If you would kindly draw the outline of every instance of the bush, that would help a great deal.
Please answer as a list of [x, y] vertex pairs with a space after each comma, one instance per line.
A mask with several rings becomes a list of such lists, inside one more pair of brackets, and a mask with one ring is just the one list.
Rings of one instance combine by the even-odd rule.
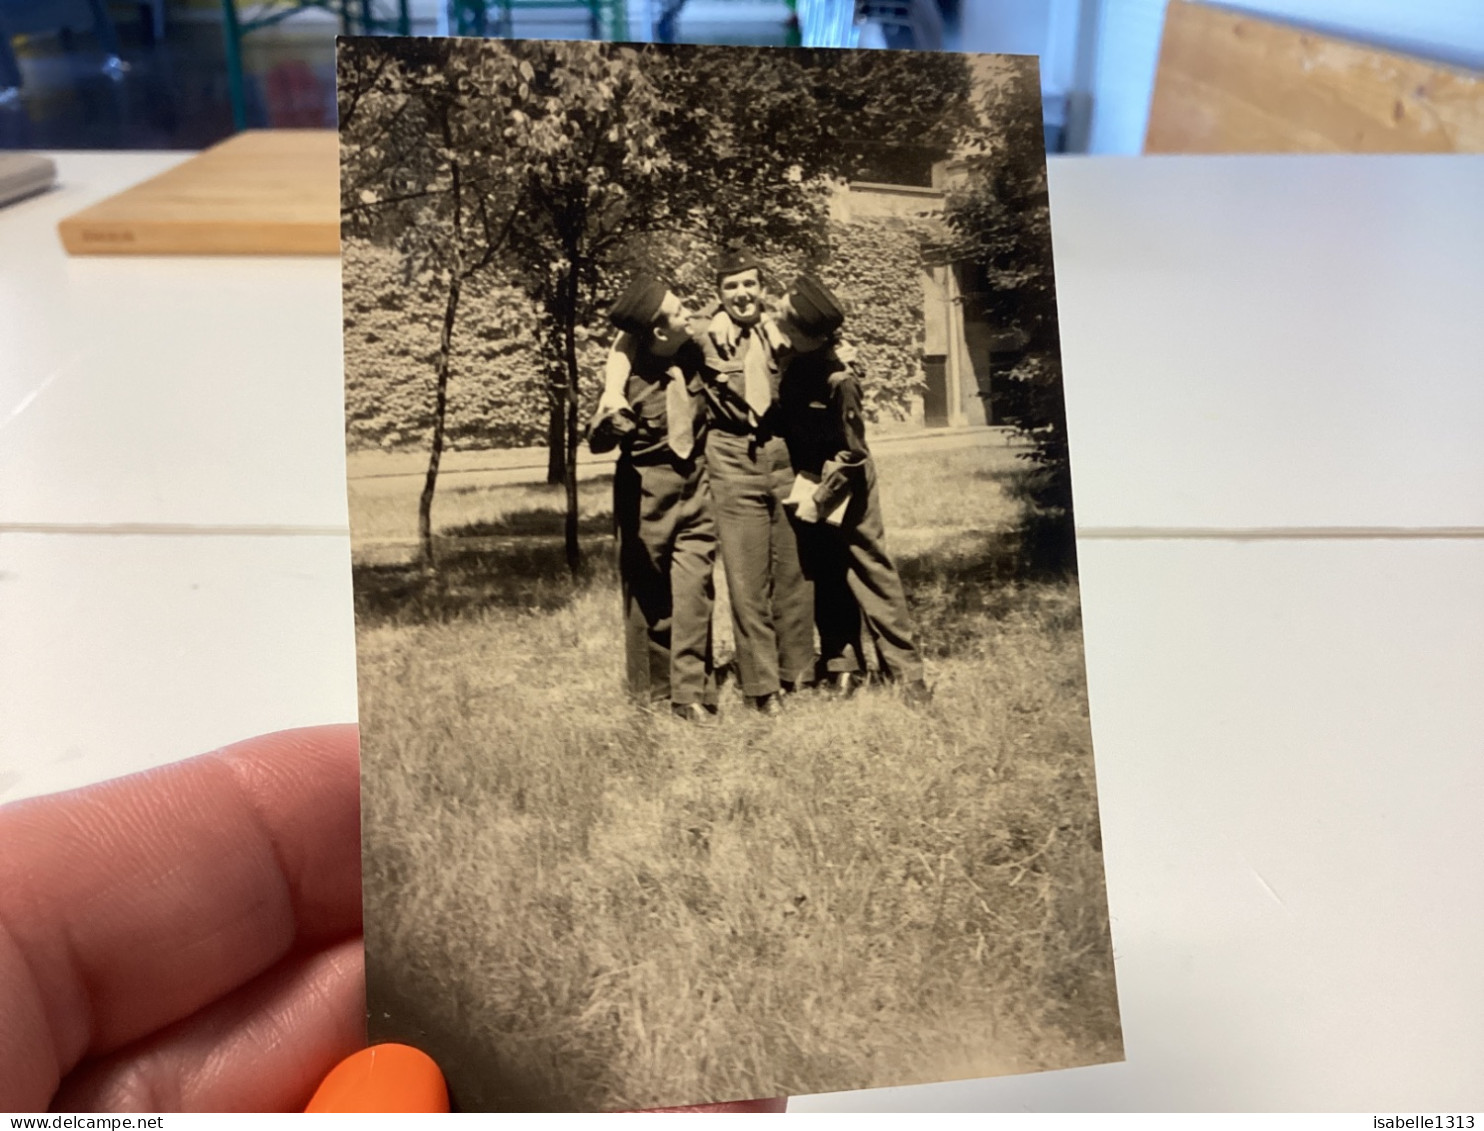
[[[347, 442], [351, 449], [425, 447], [433, 424], [435, 366], [447, 293], [445, 284], [433, 275], [408, 278], [395, 251], [350, 239], [343, 248]], [[531, 329], [535, 316], [522, 292], [476, 276], [463, 288], [454, 336], [447, 427], [448, 447], [469, 449], [536, 444], [545, 441], [546, 408], [541, 358]]]
[[[408, 277], [396, 251], [352, 238], [343, 251], [347, 437], [351, 449], [426, 447], [432, 426], [435, 366], [446, 297], [445, 284], [433, 275]], [[828, 244], [811, 267], [848, 305], [847, 339], [858, 348], [866, 374], [866, 408], [871, 419], [905, 416], [910, 398], [923, 387], [923, 294], [920, 278], [923, 238], [918, 221], [874, 218], [831, 223]], [[452, 450], [545, 444], [548, 410], [543, 377], [546, 362], [534, 332], [536, 311], [524, 294], [485, 275], [473, 278], [464, 286], [456, 323], [448, 400], [447, 443]], [[706, 237], [677, 238], [636, 258], [640, 266], [671, 280], [693, 304], [709, 313], [716, 297], [712, 267], [719, 249]], [[595, 401], [601, 385], [601, 359], [614, 335], [607, 323], [578, 330], [589, 401]], [[775, 297], [811, 262], [799, 252], [763, 254], [769, 286]]]

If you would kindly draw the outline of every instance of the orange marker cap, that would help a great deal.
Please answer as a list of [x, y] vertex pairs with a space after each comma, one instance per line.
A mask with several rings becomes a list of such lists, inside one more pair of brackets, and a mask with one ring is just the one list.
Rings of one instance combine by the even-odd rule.
[[309, 1113], [428, 1113], [449, 1111], [449, 1098], [443, 1075], [433, 1060], [421, 1051], [406, 1045], [388, 1043], [368, 1047], [343, 1060], [324, 1079], [305, 1109]]

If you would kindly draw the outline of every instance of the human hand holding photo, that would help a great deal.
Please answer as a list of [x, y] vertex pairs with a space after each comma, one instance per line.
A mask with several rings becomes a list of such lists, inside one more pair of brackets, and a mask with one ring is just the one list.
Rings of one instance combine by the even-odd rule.
[[[308, 728], [255, 738], [188, 761], [79, 790], [0, 806], [0, 1019], [0, 1109], [15, 1111], [299, 1111], [333, 1067], [364, 1046], [364, 988], [361, 931], [358, 741], [354, 725]], [[717, 1106], [716, 1110], [783, 1110], [779, 1100]]]
[[258, 738], [182, 763], [64, 794], [17, 802], [0, 811], [0, 1110], [291, 1110], [302, 1108], [326, 1071], [364, 1043], [357, 736], [354, 725], [286, 732]]

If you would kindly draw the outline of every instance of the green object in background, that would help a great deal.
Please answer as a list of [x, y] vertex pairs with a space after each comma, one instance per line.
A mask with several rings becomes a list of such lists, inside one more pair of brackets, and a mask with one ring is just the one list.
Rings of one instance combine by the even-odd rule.
[[[240, 18], [236, 0], [222, 0], [224, 44], [229, 93], [235, 130], [247, 128], [246, 82], [243, 63], [243, 38], [252, 31], [278, 23], [302, 11], [313, 9], [328, 11], [338, 16], [343, 35], [411, 35], [409, 0], [395, 0], [395, 12], [390, 15], [379, 14], [372, 0], [290, 0], [249, 21]], [[522, 12], [540, 12], [551, 16], [565, 11], [587, 16], [587, 38], [615, 41], [628, 39], [626, 0], [449, 0], [450, 31], [457, 36], [500, 37], [513, 35], [515, 16]]]
[[258, 29], [276, 24], [303, 11], [314, 9], [330, 12], [338, 16], [343, 35], [395, 34], [405, 36], [411, 33], [409, 0], [395, 0], [395, 12], [389, 15], [380, 15], [371, 0], [294, 0], [271, 8], [267, 13], [250, 20], [241, 20], [235, 0], [222, 0], [224, 48], [230, 100], [235, 130], [240, 131], [247, 128], [246, 86], [243, 65], [242, 45], [244, 36]]
[[514, 20], [519, 13], [526, 12], [556, 15], [564, 13], [587, 15], [587, 38], [615, 41], [628, 39], [627, 14], [625, 0], [449, 0], [450, 31], [455, 35], [486, 37], [509, 37], [514, 35]]

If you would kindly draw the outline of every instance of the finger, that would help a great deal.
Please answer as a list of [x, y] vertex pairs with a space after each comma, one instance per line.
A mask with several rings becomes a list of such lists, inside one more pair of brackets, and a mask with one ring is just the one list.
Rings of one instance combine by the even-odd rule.
[[180, 764], [59, 796], [35, 799], [0, 809], [0, 995], [0, 1109], [44, 1109], [58, 1081], [85, 1055], [101, 1055], [186, 1016], [259, 974], [292, 951], [359, 933], [358, 782], [355, 727], [310, 728], [259, 738]]
[[359, 937], [305, 958], [290, 958], [252, 982], [188, 1018], [98, 1061], [86, 1062], [64, 1080], [51, 1108], [57, 1111], [161, 1112], [188, 1111], [300, 1111], [322, 1079], [339, 1061], [365, 1044], [363, 950]]

